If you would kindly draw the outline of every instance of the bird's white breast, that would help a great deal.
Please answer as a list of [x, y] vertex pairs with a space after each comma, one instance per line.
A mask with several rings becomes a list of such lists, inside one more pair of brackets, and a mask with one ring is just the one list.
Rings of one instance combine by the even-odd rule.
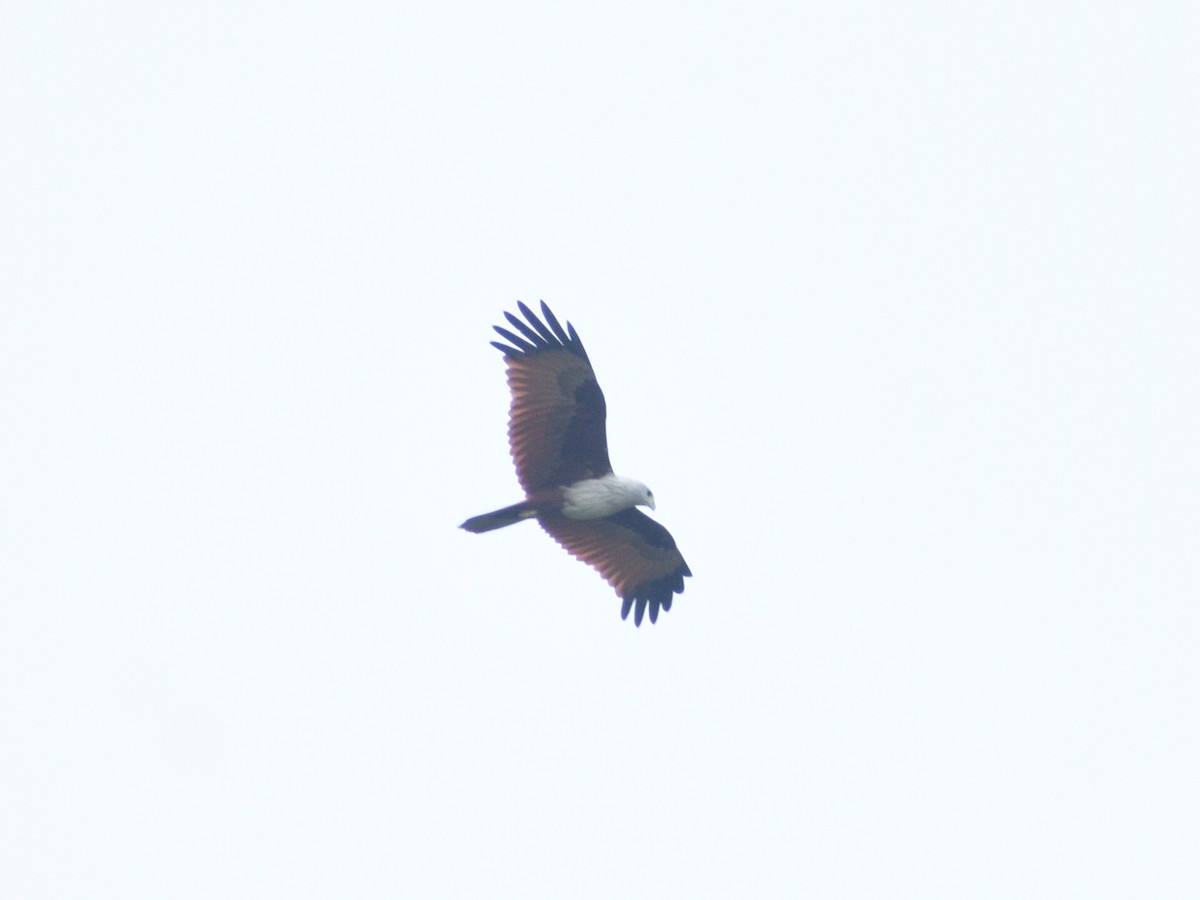
[[640, 483], [610, 473], [599, 478], [584, 480], [563, 488], [563, 515], [573, 519], [587, 519], [602, 518], [635, 506], [642, 498], [642, 487]]

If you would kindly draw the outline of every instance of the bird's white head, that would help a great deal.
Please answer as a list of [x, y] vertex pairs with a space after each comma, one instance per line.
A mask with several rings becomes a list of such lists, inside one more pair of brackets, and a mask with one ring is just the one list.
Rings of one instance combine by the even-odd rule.
[[644, 483], [634, 481], [632, 486], [636, 489], [638, 498], [635, 505], [645, 506], [651, 509], [655, 509], [655, 502], [653, 493]]

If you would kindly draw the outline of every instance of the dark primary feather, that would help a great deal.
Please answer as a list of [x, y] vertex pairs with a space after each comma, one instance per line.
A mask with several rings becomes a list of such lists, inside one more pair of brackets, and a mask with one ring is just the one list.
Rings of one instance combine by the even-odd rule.
[[542, 304], [542, 310], [546, 320], [555, 334], [561, 342], [565, 344], [573, 339], [577, 341], [577, 337], [572, 329], [570, 337], [564, 332], [562, 326], [549, 308], [543, 301]]
[[[505, 311], [504, 315], [508, 322], [516, 328], [535, 346], [547, 346], [547, 341], [531, 328], [510, 312]], [[504, 335], [511, 338], [511, 333], [503, 331], [499, 326], [494, 326], [495, 330]]]
[[[499, 326], [493, 326], [494, 330], [503, 337], [514, 345], [518, 349], [527, 353], [535, 352], [538, 348], [535, 344], [530, 343], [523, 340], [511, 332]], [[493, 341], [491, 344], [504, 352], [508, 355], [512, 352], [512, 349], [498, 342]]]
[[513, 347], [494, 341], [490, 343], [508, 356], [532, 355], [539, 352], [565, 349], [587, 361], [587, 356], [581, 341], [569, 321], [565, 331], [544, 300], [541, 304], [541, 311], [549, 326], [542, 322], [534, 312], [523, 302], [518, 302], [518, 307], [530, 324], [526, 323], [510, 312], [504, 312], [505, 319], [522, 334], [523, 338], [500, 326], [493, 326], [493, 330], [510, 342]]

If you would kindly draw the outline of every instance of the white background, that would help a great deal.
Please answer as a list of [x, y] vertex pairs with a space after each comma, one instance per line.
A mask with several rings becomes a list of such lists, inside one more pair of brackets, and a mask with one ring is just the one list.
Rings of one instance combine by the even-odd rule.
[[[46, 897], [1182, 897], [1200, 894], [1198, 376], [1200, 203], [1199, 20], [1195, 4], [325, 4], [40, 3], [8, 4], [0, 36], [0, 896]], [[520, 499], [505, 440], [508, 395], [490, 327], [518, 300], [544, 300], [580, 330], [609, 401], [609, 442], [616, 470], [646, 481], [696, 576], [657, 626], [622, 621], [613, 591], [531, 524], [477, 537], [456, 529], [465, 517]]]

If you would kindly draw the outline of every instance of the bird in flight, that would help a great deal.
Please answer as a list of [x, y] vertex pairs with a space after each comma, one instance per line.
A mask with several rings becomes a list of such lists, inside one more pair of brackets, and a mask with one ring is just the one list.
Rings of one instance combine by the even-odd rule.
[[505, 318], [518, 333], [494, 325], [494, 330], [508, 343], [492, 342], [504, 355], [512, 398], [508, 432], [511, 452], [525, 499], [519, 503], [468, 519], [459, 527], [477, 534], [533, 518], [569, 553], [596, 569], [621, 598], [623, 620], [633, 608], [635, 624], [639, 626], [648, 607], [650, 622], [656, 622], [660, 610], [669, 611], [675, 594], [684, 592], [683, 578], [692, 574], [668, 530], [635, 507], [656, 508], [652, 492], [643, 483], [614, 473], [609, 460], [606, 436], [606, 403], [584, 348], [570, 321], [564, 329], [544, 301], [541, 305], [544, 322], [522, 302], [517, 305], [526, 322], [506, 311]]

